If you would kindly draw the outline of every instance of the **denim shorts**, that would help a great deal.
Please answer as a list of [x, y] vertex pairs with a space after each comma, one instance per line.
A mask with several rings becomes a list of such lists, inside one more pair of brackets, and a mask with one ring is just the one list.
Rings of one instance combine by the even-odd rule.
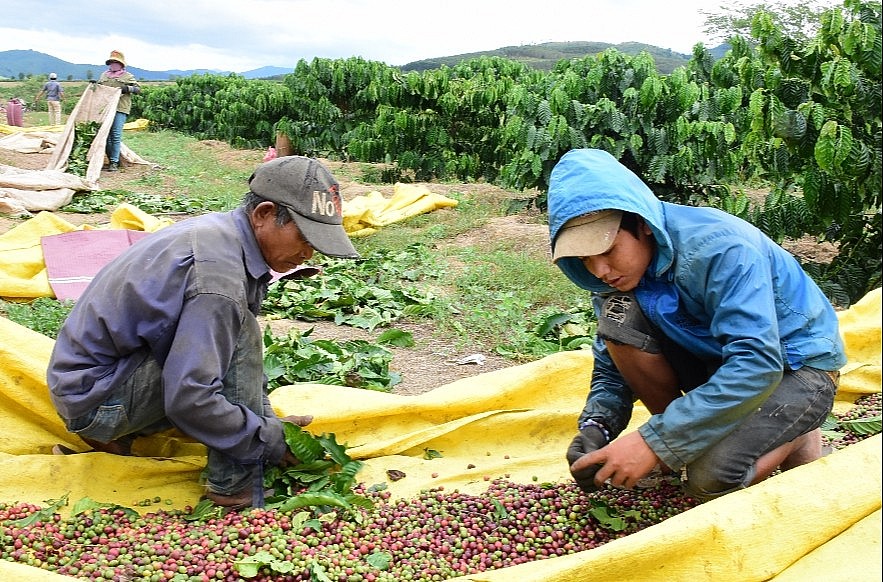
[[138, 368], [100, 405], [83, 416], [65, 421], [69, 431], [90, 439], [105, 443], [127, 437], [145, 436], [173, 428], [166, 417], [163, 406], [162, 371], [153, 356], [148, 356]]
[[710, 499], [749, 486], [754, 479], [756, 463], [761, 456], [821, 426], [832, 409], [837, 386], [831, 373], [807, 366], [796, 370], [786, 370], [779, 385], [757, 411], [746, 418], [734, 431], [710, 448], [700, 457], [686, 467], [686, 486], [688, 493], [699, 499]]
[[597, 335], [608, 342], [633, 346], [644, 352], [654, 354], [663, 354], [677, 375], [681, 389], [687, 391], [706, 382], [721, 364], [720, 360], [704, 360], [697, 357], [667, 337], [645, 316], [634, 294], [630, 293], [608, 295], [604, 302], [598, 320]]
[[[763, 404], [731, 433], [713, 445], [702, 455], [685, 468], [687, 492], [697, 498], [710, 499], [748, 486], [754, 480], [756, 462], [763, 455], [821, 426], [831, 410], [837, 388], [838, 374], [806, 366], [797, 370], [785, 369], [780, 384]], [[610, 295], [605, 300], [598, 321], [598, 335], [606, 341], [634, 346], [648, 353], [663, 354], [678, 376], [683, 390], [687, 391], [707, 382], [721, 362], [701, 360], [666, 337], [646, 317], [632, 293]]]

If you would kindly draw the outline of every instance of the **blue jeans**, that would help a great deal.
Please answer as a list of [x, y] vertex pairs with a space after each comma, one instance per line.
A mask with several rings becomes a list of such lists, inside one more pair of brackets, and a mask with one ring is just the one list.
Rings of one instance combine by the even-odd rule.
[[123, 128], [127, 120], [128, 114], [119, 112], [116, 112], [106, 143], [106, 154], [111, 164], [118, 164], [119, 160], [122, 140]]
[[[108, 399], [91, 412], [79, 418], [65, 421], [69, 431], [90, 439], [104, 442], [150, 435], [173, 427], [164, 411], [162, 370], [154, 358], [149, 354], [144, 361]], [[229, 401], [246, 407], [261, 416], [275, 416], [264, 388], [263, 375], [262, 343], [259, 324], [255, 318], [246, 318], [227, 373], [222, 382], [221, 394]], [[248, 487], [262, 488], [263, 465], [244, 465], [222, 453], [208, 447], [207, 484], [212, 492], [227, 495], [237, 493]]]

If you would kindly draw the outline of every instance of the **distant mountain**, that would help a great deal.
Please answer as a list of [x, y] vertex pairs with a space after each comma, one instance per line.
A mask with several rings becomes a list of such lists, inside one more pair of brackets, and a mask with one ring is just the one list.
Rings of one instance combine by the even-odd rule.
[[692, 55], [687, 55], [650, 45], [634, 42], [615, 44], [599, 42], [571, 41], [573, 42], [555, 42], [505, 47], [494, 50], [427, 59], [412, 62], [400, 67], [406, 71], [419, 71], [440, 68], [443, 64], [451, 67], [462, 61], [483, 56], [494, 56], [522, 62], [533, 68], [546, 71], [551, 70], [559, 60], [585, 57], [598, 54], [611, 47], [627, 55], [636, 55], [643, 51], [648, 52], [653, 58], [658, 70], [661, 74], [669, 74], [676, 68], [687, 64]]
[[[462, 61], [483, 56], [496, 56], [522, 62], [539, 70], [551, 70], [559, 60], [585, 57], [598, 54], [610, 48], [633, 56], [645, 50], [652, 56], [660, 74], [669, 74], [676, 68], [687, 64], [692, 56], [650, 45], [634, 42], [615, 44], [596, 42], [556, 42], [504, 47], [495, 50], [426, 59], [412, 62], [400, 67], [403, 71], [419, 71], [435, 69], [445, 65], [452, 67]], [[97, 79], [106, 68], [104, 64], [73, 64], [44, 53], [31, 50], [0, 51], [0, 78], [16, 79], [33, 75], [47, 75], [51, 72], [57, 73], [59, 80], [84, 80]], [[147, 81], [159, 81], [202, 74], [228, 75], [232, 72], [208, 69], [153, 71], [130, 66], [126, 68], [139, 79]], [[235, 73], [249, 79], [262, 79], [280, 77], [293, 72], [294, 67], [265, 66], [254, 70]], [[709, 51], [715, 59], [721, 58], [729, 47], [723, 44]]]
[[273, 66], [266, 66], [239, 74], [244, 77], [251, 79], [263, 79], [282, 76], [293, 73], [294, 71], [294, 67], [285, 68]]
[[[105, 64], [73, 64], [44, 53], [32, 50], [0, 51], [0, 79], [4, 78], [17, 79], [23, 76], [34, 75], [47, 75], [52, 72], [57, 73], [59, 80], [84, 80], [97, 79], [106, 68]], [[208, 69], [153, 71], [131, 66], [126, 68], [138, 79], [149, 81], [165, 80], [207, 73], [221, 75], [229, 74], [232, 72]], [[292, 68], [266, 66], [250, 71], [241, 72], [237, 74], [249, 79], [270, 77], [294, 72]]]

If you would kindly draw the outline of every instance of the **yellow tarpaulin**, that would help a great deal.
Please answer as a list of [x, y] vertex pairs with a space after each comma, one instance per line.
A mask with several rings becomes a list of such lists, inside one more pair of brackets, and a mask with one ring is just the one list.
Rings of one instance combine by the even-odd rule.
[[343, 227], [351, 237], [363, 237], [374, 233], [379, 228], [411, 217], [438, 209], [458, 206], [458, 201], [432, 192], [425, 186], [397, 183], [394, 187], [394, 195], [387, 200], [378, 190], [356, 197], [344, 203], [343, 212]]
[[[775, 579], [880, 580], [881, 436], [876, 436], [804, 466], [773, 477], [760, 484], [702, 505], [645, 530], [589, 551], [462, 578], [474, 581], [672, 581], [745, 582]], [[583, 404], [593, 362], [589, 352], [564, 352], [533, 362], [456, 381], [417, 396], [402, 396], [342, 387], [309, 384], [280, 388], [270, 395], [278, 414], [314, 414], [311, 433], [333, 432], [366, 467], [358, 477], [367, 484], [387, 482], [393, 496], [407, 497], [423, 489], [440, 486], [476, 493], [487, 490], [485, 478], [507, 477], [516, 482], [561, 482], [570, 478], [563, 453], [573, 434], [574, 417]], [[84, 446], [66, 432], [49, 403], [44, 376], [53, 341], [0, 317], [0, 420], [0, 501], [42, 503], [68, 494], [72, 502], [84, 497], [131, 506], [136, 500], [157, 496], [172, 500], [175, 508], [195, 504], [203, 491], [197, 481], [205, 460], [203, 447], [171, 432], [135, 442], [139, 457], [117, 457], [101, 453], [54, 457], [49, 451], [56, 442], [81, 450]], [[842, 375], [838, 406], [848, 406], [858, 395], [881, 391], [881, 294], [879, 288], [840, 316], [849, 358]], [[22, 576], [0, 561], [0, 580], [35, 579]], [[385, 474], [390, 468], [403, 471], [408, 477], [390, 483]], [[648, 418], [645, 410], [638, 406], [630, 430]], [[442, 458], [423, 459], [426, 448], [442, 452]], [[403, 374], [420, 374], [420, 370], [403, 370]]]
[[[41, 237], [71, 232], [75, 230], [96, 228], [88, 225], [75, 226], [52, 212], [42, 212], [31, 218], [0, 236], [0, 297], [8, 299], [29, 299], [54, 296], [49, 281], [41, 243]], [[158, 219], [132, 205], [123, 203], [112, 212], [108, 229], [126, 229], [153, 232], [173, 222], [166, 218]]]
[[[23, 126], [10, 126], [6, 124], [0, 123], [0, 134], [30, 133], [33, 132], [45, 132], [60, 133], [65, 129], [65, 124], [22, 127]], [[140, 118], [124, 124], [124, 131], [138, 131], [147, 129], [149, 126], [149, 120]]]
[[[77, 227], [55, 214], [42, 212], [0, 236], [0, 298], [24, 299], [55, 296], [50, 287], [41, 245], [41, 238], [80, 229], [95, 228], [88, 225]], [[380, 227], [441, 208], [457, 206], [457, 201], [431, 192], [424, 186], [396, 184], [394, 197], [387, 200], [377, 191], [344, 202], [343, 215], [344, 226], [350, 236], [366, 236], [376, 231]], [[110, 224], [106, 228], [153, 232], [172, 223], [171, 219], [155, 217], [125, 202], [112, 212]]]

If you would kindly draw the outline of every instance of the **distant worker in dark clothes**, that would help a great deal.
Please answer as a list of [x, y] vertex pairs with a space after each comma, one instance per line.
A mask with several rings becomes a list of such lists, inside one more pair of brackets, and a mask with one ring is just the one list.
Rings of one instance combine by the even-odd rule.
[[[128, 455], [134, 439], [174, 427], [207, 446], [207, 497], [222, 507], [262, 506], [264, 465], [284, 465], [295, 462], [284, 440], [283, 425], [270, 406], [263, 367], [262, 336], [257, 317], [272, 276], [297, 269], [317, 251], [331, 257], [354, 258], [359, 257], [342, 225], [342, 206], [338, 182], [324, 166], [311, 157], [280, 157], [259, 166], [249, 180], [250, 189], [238, 209], [186, 219], [139, 240], [97, 274], [75, 305], [60, 330], [49, 362], [47, 378], [52, 400], [66, 427], [96, 451]], [[283, 419], [305, 427], [312, 416], [294, 416]], [[73, 452], [57, 446], [57, 454]]]
[[[822, 455], [820, 426], [832, 408], [840, 368], [847, 362], [834, 308], [795, 258], [749, 223], [716, 209], [661, 202], [644, 182], [604, 150], [582, 149], [566, 153], [552, 170], [548, 195], [550, 233], [554, 262], [576, 285], [591, 292], [598, 320], [591, 385], [585, 406], [578, 418], [578, 432], [566, 454], [575, 482], [587, 491], [605, 483], [630, 489], [656, 469], [686, 474], [686, 492], [701, 500], [714, 498], [761, 481], [773, 473], [813, 461]], [[623, 434], [630, 420], [635, 399], [642, 401], [652, 416], [635, 431]]]
[[108, 69], [102, 73], [98, 81], [99, 84], [120, 89], [121, 93], [113, 123], [107, 141], [105, 151], [109, 161], [108, 171], [115, 171], [119, 170], [119, 160], [121, 148], [123, 129], [132, 107], [132, 95], [140, 93], [141, 87], [137, 82], [135, 76], [126, 70], [125, 57], [121, 51], [113, 50], [106, 61]]

